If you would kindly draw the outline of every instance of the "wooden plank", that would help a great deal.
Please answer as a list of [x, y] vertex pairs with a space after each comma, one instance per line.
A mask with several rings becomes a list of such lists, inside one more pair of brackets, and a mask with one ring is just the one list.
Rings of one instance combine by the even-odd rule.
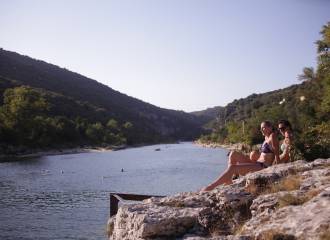
[[110, 217], [117, 214], [118, 208], [118, 204], [119, 200], [113, 195], [110, 194]]
[[118, 200], [124, 204], [128, 203], [121, 198], [121, 197], [116, 194], [113, 194], [113, 196], [115, 196]]
[[153, 197], [166, 197], [166, 196], [150, 195], [131, 194], [117, 193], [110, 193], [112, 194], [120, 196], [122, 199], [127, 200], [131, 200], [140, 201]]
[[117, 193], [110, 193], [110, 217], [118, 213], [118, 203], [119, 201], [126, 205], [127, 202], [123, 200], [126, 200], [140, 201], [153, 197], [166, 197], [166, 196], [148, 195], [133, 194]]

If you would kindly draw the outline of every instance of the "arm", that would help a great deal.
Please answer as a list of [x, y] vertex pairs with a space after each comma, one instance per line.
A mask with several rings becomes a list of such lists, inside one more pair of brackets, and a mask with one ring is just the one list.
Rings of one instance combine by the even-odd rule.
[[275, 164], [279, 164], [281, 163], [279, 155], [279, 137], [278, 139], [277, 135], [273, 134], [270, 136], [270, 140], [271, 140], [274, 151], [275, 159]]
[[289, 132], [285, 132], [285, 141], [284, 141], [286, 146], [288, 147], [290, 143], [290, 142], [292, 139], [292, 137], [290, 133]]

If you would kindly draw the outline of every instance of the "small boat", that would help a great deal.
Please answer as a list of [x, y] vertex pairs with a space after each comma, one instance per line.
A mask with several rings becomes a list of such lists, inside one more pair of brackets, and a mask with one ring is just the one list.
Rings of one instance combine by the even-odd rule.
[[156, 148], [155, 151], [160, 151], [161, 149], [160, 148]]

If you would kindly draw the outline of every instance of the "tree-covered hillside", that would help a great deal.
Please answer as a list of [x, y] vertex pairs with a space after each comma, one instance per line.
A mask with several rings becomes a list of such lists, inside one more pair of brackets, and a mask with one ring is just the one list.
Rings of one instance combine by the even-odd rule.
[[245, 119], [249, 119], [255, 115], [258, 115], [259, 111], [274, 108], [280, 108], [280, 112], [286, 113], [285, 116], [292, 118], [296, 123], [297, 113], [297, 109], [300, 104], [301, 106], [301, 98], [303, 95], [303, 90], [310, 90], [313, 86], [305, 82], [304, 82], [302, 83], [293, 85], [284, 89], [281, 89], [261, 94], [253, 94], [243, 99], [235, 100], [219, 111], [215, 119], [210, 122], [204, 126], [204, 128], [211, 129], [215, 130], [226, 126], [226, 123], [232, 121], [239, 122]]
[[190, 140], [196, 138], [202, 131], [201, 127], [212, 119], [206, 116], [197, 116], [180, 111], [163, 109], [126, 95], [114, 90], [107, 86], [81, 75], [45, 62], [38, 60], [12, 52], [0, 49], [0, 76], [14, 80], [19, 81], [21, 85], [27, 85], [42, 91], [47, 101], [51, 102], [50, 114], [54, 116], [58, 115], [67, 117], [73, 119], [78, 116], [83, 117], [82, 109], [91, 108], [97, 109], [95, 116], [89, 116], [83, 115], [91, 122], [102, 122], [103, 125], [110, 118], [117, 119], [124, 122], [130, 122], [139, 130], [152, 135], [158, 135], [169, 136], [176, 139], [181, 139]]
[[[295, 136], [294, 140], [290, 143], [290, 152], [293, 160], [302, 159], [313, 160], [317, 158], [326, 158], [330, 157], [330, 67], [330, 21], [326, 25], [322, 26], [320, 33], [322, 39], [315, 42], [317, 46], [317, 60], [318, 66], [316, 70], [312, 67], [306, 67], [302, 70], [302, 74], [298, 75], [298, 79], [302, 81], [302, 84], [293, 85], [287, 88], [262, 94], [253, 94], [244, 99], [235, 100], [220, 111], [215, 119], [203, 127], [213, 129], [213, 133], [209, 135], [202, 135], [200, 139], [203, 142], [217, 142], [221, 143], [240, 142], [251, 145], [263, 142], [264, 139], [260, 132], [260, 124], [265, 120], [272, 120], [276, 126], [279, 120], [285, 119], [290, 121], [294, 130]], [[282, 135], [278, 133], [279, 137], [283, 139]]]
[[212, 108], [207, 108], [206, 110], [190, 112], [190, 114], [193, 114], [199, 116], [208, 116], [214, 118], [216, 117], [218, 113], [223, 107], [219, 106], [216, 106]]

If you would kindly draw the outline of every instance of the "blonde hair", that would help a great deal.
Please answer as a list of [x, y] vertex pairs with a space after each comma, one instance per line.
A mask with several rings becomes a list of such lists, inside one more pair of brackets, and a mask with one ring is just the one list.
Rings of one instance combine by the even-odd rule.
[[272, 127], [273, 129], [272, 131], [274, 134], [276, 127], [272, 121], [270, 120], [266, 120], [262, 122], [265, 123], [268, 127]]

